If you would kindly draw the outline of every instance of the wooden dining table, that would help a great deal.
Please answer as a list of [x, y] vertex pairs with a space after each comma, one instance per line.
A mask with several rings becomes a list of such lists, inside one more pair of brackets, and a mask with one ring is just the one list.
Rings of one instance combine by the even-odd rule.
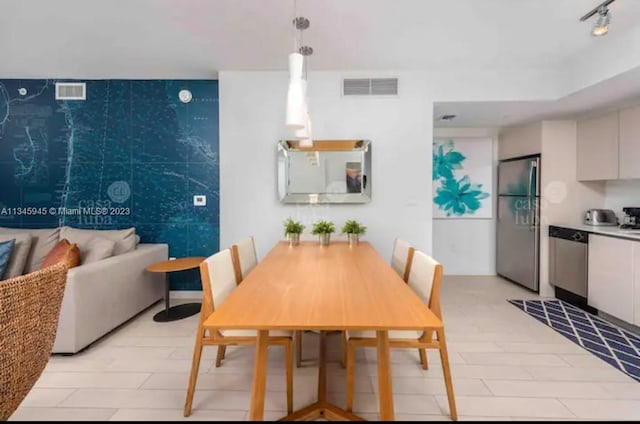
[[288, 421], [319, 418], [342, 420], [361, 420], [363, 419], [328, 402], [327, 398], [326, 351], [326, 331], [375, 330], [377, 338], [377, 360], [380, 416], [381, 420], [394, 420], [388, 330], [432, 330], [436, 332], [446, 354], [443, 323], [393, 270], [367, 241], [351, 248], [347, 243], [335, 242], [322, 248], [317, 242], [302, 242], [296, 247], [280, 241], [260, 263], [209, 317], [203, 325], [208, 329], [253, 329], [258, 330], [250, 411], [250, 420], [262, 420], [264, 412], [268, 351], [268, 335], [270, 330], [320, 330], [318, 401], [283, 418]]

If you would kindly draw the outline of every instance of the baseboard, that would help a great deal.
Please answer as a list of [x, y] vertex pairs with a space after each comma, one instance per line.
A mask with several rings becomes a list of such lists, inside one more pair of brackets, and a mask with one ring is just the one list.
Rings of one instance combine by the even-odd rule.
[[202, 291], [200, 290], [171, 290], [170, 293], [170, 298], [173, 299], [190, 299], [201, 300], [202, 298]]

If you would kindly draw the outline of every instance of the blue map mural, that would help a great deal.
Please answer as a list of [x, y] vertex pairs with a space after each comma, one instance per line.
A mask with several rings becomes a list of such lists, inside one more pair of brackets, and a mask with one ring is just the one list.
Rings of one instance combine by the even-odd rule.
[[[207, 256], [219, 250], [219, 130], [218, 81], [209, 80], [86, 80], [86, 101], [62, 101], [55, 98], [55, 80], [0, 80], [0, 227], [41, 228], [67, 225], [78, 228], [115, 229], [134, 226], [143, 243], [163, 242], [170, 244], [170, 256]], [[172, 274], [172, 289], [200, 289], [199, 273], [195, 270]], [[192, 100], [185, 104], [177, 97], [181, 89], [192, 92]], [[193, 206], [193, 195], [206, 195], [206, 206]]]

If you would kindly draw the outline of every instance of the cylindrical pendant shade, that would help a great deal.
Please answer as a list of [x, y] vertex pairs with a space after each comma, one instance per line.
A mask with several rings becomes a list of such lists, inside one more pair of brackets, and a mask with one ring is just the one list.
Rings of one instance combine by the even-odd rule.
[[288, 129], [303, 129], [306, 123], [307, 117], [305, 81], [302, 79], [303, 61], [303, 56], [298, 53], [293, 53], [289, 55], [289, 83], [287, 99], [286, 118], [285, 124]]

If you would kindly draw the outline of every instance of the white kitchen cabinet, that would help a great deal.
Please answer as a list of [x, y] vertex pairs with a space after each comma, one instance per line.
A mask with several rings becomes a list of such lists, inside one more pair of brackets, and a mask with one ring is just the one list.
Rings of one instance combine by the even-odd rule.
[[618, 122], [619, 118], [618, 111], [600, 117], [578, 121], [577, 126], [577, 181], [614, 180], [619, 178], [619, 158], [618, 139], [619, 127]]
[[619, 179], [635, 179], [640, 178], [640, 106], [620, 110], [619, 121]]
[[[629, 323], [633, 323], [635, 318], [634, 309], [634, 283], [636, 279], [634, 275], [634, 261], [636, 254], [634, 250], [640, 251], [640, 248], [634, 249], [639, 242], [611, 237], [590, 234], [588, 249], [588, 304], [599, 310]], [[640, 266], [636, 271], [640, 280]]]

